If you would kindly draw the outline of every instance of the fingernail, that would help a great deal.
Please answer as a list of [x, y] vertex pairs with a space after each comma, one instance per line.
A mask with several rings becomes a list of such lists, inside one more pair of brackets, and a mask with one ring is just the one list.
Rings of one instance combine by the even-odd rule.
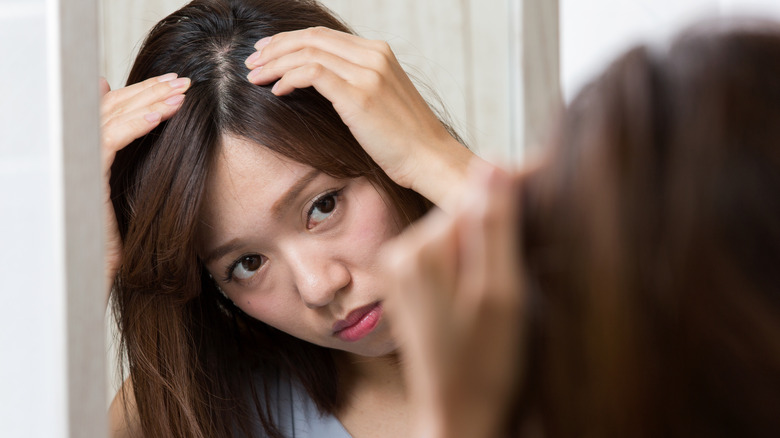
[[253, 68], [255, 63], [259, 58], [260, 56], [260, 52], [256, 51], [246, 59], [245, 64], [248, 68]]
[[260, 74], [262, 67], [258, 67], [258, 68], [251, 70], [247, 77], [251, 81]]
[[170, 86], [175, 89], [178, 88], [182, 88], [187, 86], [191, 83], [189, 78], [178, 78], [180, 79], [176, 79], [169, 82]]
[[179, 76], [175, 73], [168, 73], [158, 77], [158, 81], [160, 82], [164, 82], [171, 81], [177, 78]]
[[145, 115], [144, 117], [147, 121], [151, 123], [155, 123], [161, 120], [162, 115], [160, 113], [156, 112], [152, 112]]
[[186, 95], [180, 94], [170, 97], [163, 102], [168, 105], [173, 106], [180, 104], [184, 99]]
[[254, 48], [259, 52], [271, 42], [272, 37], [270, 36], [261, 39], [255, 43]]
[[271, 91], [273, 94], [277, 94], [279, 90], [280, 86], [280, 81], [277, 81], [273, 86], [271, 90]]

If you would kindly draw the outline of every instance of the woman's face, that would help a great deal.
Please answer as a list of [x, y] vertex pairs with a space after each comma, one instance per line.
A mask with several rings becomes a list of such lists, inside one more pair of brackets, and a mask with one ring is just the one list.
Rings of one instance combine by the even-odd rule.
[[199, 234], [199, 253], [207, 268], [226, 295], [247, 314], [289, 334], [315, 344], [367, 356], [379, 356], [393, 352], [395, 346], [383, 318], [381, 305], [385, 291], [379, 270], [378, 255], [382, 243], [399, 233], [401, 225], [388, 200], [365, 178], [336, 179], [303, 164], [290, 160], [254, 143], [226, 136], [216, 159], [207, 187]]

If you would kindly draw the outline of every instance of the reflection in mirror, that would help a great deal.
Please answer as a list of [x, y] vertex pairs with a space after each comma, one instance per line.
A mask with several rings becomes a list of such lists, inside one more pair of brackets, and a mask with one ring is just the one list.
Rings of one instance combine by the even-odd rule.
[[[436, 204], [447, 212], [462, 198], [469, 161], [480, 160], [460, 143], [459, 130], [477, 146], [492, 145], [499, 160], [511, 156], [509, 56], [506, 27], [492, 25], [502, 35], [490, 50], [475, 49], [476, 30], [501, 21], [504, 11], [487, 9], [474, 15], [466, 3], [455, 9], [429, 3], [417, 6], [378, 1], [365, 11], [329, 1], [363, 35], [389, 41], [409, 69], [450, 90], [442, 93], [454, 116], [454, 126], [445, 126], [418, 93], [388, 47], [350, 34], [328, 11], [309, 1], [201, 0], [185, 6], [153, 28], [154, 23], [182, 4], [135, 2], [103, 3], [104, 69], [113, 88], [103, 100], [103, 134], [111, 202], [106, 208], [116, 213], [108, 227], [109, 277], [115, 278], [112, 306], [122, 332], [120, 344], [134, 383], [113, 404], [114, 427], [142, 428], [148, 436], [204, 435], [221, 437], [237, 427], [270, 433], [300, 411], [327, 414], [302, 419], [337, 436], [374, 434], [378, 423], [389, 436], [407, 436], [411, 414], [384, 305], [387, 295], [380, 256], [382, 246]], [[251, 58], [254, 44], [262, 37], [315, 25], [332, 29], [292, 33], [264, 42], [262, 54]], [[263, 406], [285, 404], [280, 418], [269, 415]], [[408, 16], [437, 17], [423, 25], [403, 19]], [[457, 29], [458, 38], [442, 38]]]
[[[143, 426], [146, 436], [173, 436], [191, 433], [222, 437], [235, 428], [269, 432], [286, 426], [286, 419], [269, 416], [263, 406], [280, 406], [283, 417], [318, 410], [327, 415], [302, 419], [315, 429], [332, 430], [335, 436], [363, 435], [381, 423], [390, 436], [407, 435], [409, 408], [402, 396], [404, 386], [383, 304], [386, 298], [379, 255], [381, 246], [435, 204], [445, 209], [464, 187], [466, 170], [473, 155], [427, 106], [386, 46], [352, 35], [328, 11], [309, 1], [201, 1], [186, 6], [155, 26], [141, 47], [124, 88], [112, 58], [115, 41], [106, 36], [106, 71], [115, 85], [103, 100], [103, 147], [114, 160], [106, 162], [114, 220], [107, 229], [109, 276], [116, 272], [112, 306], [121, 330], [121, 345], [134, 385], [114, 400], [114, 428]], [[257, 61], [264, 65], [247, 78], [247, 61], [258, 38], [313, 25], [331, 28], [313, 33], [297, 32], [274, 38]], [[105, 5], [105, 29], [115, 30], [112, 5]], [[308, 75], [311, 66], [325, 68], [324, 75]], [[461, 39], [449, 53], [461, 53]], [[265, 390], [286, 394], [279, 400]], [[387, 411], [399, 413], [394, 419], [384, 416]]]

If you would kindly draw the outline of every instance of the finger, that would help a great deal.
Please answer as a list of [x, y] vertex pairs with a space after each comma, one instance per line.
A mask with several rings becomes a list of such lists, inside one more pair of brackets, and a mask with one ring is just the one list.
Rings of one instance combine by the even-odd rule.
[[120, 115], [110, 120], [102, 127], [101, 142], [105, 160], [104, 169], [109, 169], [115, 153], [136, 139], [147, 134], [161, 122], [171, 117], [181, 106], [185, 97], [183, 94], [178, 94], [160, 102], [155, 102], [151, 104]]
[[313, 87], [324, 97], [333, 103], [337, 110], [347, 102], [353, 102], [359, 99], [361, 94], [353, 85], [333, 72], [324, 67], [320, 64], [308, 64], [289, 71], [273, 85], [272, 91], [275, 95], [280, 96], [288, 94], [295, 90], [309, 87]]
[[[361, 141], [360, 130], [355, 121], [376, 108], [384, 108], [387, 115], [393, 116], [397, 114], [420, 113], [419, 109], [407, 107], [417, 105], [423, 107], [433, 118], [439, 124], [410, 81], [407, 89], [403, 83], [399, 88], [397, 77], [392, 74], [388, 75], [372, 69], [350, 64], [345, 61], [333, 61], [341, 70], [342, 76], [320, 63], [308, 63], [288, 71], [273, 85], [272, 92], [278, 96], [286, 95], [297, 89], [313, 87], [324, 97], [332, 103], [346, 125], [349, 126], [356, 138]], [[419, 122], [419, 117], [410, 123]], [[409, 81], [404, 73], [403, 80]], [[323, 55], [324, 59], [329, 57]]]
[[319, 68], [327, 69], [348, 82], [354, 81], [356, 77], [366, 70], [365, 69], [329, 52], [314, 48], [308, 47], [273, 60], [262, 66], [251, 71], [248, 76], [249, 81], [255, 84], [262, 85], [267, 84], [275, 80], [280, 78], [289, 71], [309, 65], [315, 65]]
[[338, 55], [350, 62], [361, 65], [377, 55], [370, 52], [385, 51], [391, 52], [388, 45], [381, 41], [369, 40], [350, 34], [323, 27], [315, 27], [302, 30], [281, 33], [259, 41], [255, 46], [257, 52], [248, 58], [246, 63], [248, 68], [252, 68], [264, 65], [272, 60], [308, 47], [315, 48]]
[[135, 110], [147, 107], [157, 102], [163, 101], [175, 95], [184, 93], [189, 87], [191, 83], [190, 78], [179, 78], [168, 81], [157, 82], [152, 85], [147, 87], [132, 95], [124, 94], [124, 98], [117, 97], [117, 92], [121, 90], [109, 93], [103, 98], [102, 109], [103, 124], [109, 123], [111, 119], [118, 117], [122, 114], [134, 112]]
[[138, 94], [152, 87], [154, 87], [162, 83], [176, 80], [178, 76], [176, 73], [168, 73], [163, 75], [150, 78], [140, 82], [111, 91], [104, 96], [101, 104], [102, 110], [113, 108], [118, 103], [127, 101]]
[[115, 90], [121, 98], [126, 98], [140, 92], [161, 82], [166, 82], [174, 80], [178, 77], [178, 74], [173, 72], [153, 77], [140, 82], [123, 87]]

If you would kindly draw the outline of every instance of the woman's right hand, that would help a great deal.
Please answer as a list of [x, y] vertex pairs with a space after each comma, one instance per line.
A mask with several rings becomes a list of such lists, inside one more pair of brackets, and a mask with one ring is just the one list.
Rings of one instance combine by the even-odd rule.
[[313, 87], [333, 104], [334, 108], [360, 144], [389, 177], [398, 184], [418, 192], [445, 210], [452, 210], [463, 191], [468, 163], [475, 156], [451, 135], [427, 104], [401, 66], [387, 43], [383, 41], [368, 40], [354, 35], [322, 27], [318, 27], [277, 34], [259, 41], [255, 45], [257, 51], [246, 60], [246, 66], [252, 70], [248, 77], [253, 84], [264, 85], [277, 81], [271, 91], [278, 96], [289, 94], [295, 89]]
[[135, 140], [147, 134], [162, 121], [171, 117], [180, 107], [190, 83], [189, 78], [178, 78], [174, 72], [151, 78], [141, 82], [112, 91], [108, 83], [103, 77], [100, 81], [101, 101], [101, 160], [104, 185], [106, 265], [107, 293], [111, 290], [116, 274], [121, 264], [122, 244], [112, 203], [109, 182], [112, 164], [117, 152]]

